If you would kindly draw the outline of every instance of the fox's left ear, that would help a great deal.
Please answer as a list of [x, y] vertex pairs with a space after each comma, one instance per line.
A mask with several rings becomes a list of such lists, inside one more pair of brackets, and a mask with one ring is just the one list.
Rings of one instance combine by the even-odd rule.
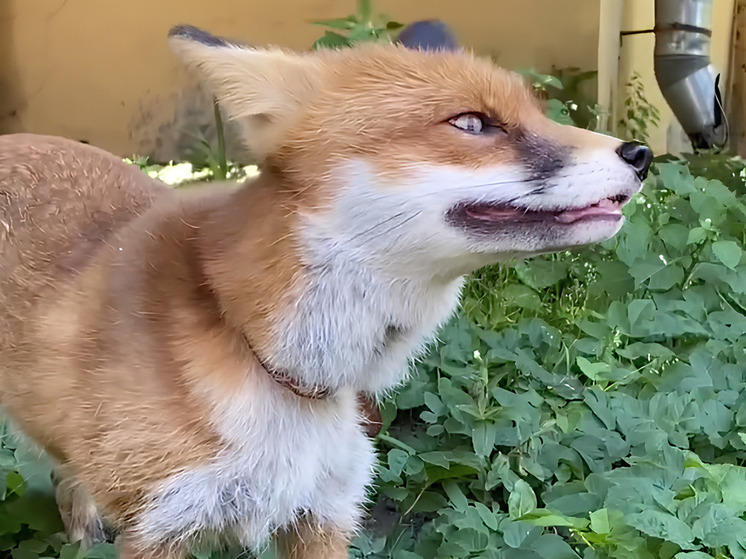
[[169, 33], [169, 42], [172, 48], [187, 66], [197, 72], [199, 77], [214, 94], [231, 119], [240, 121], [249, 150], [261, 163], [277, 147], [285, 131], [304, 104], [320, 90], [319, 73], [316, 62], [311, 56], [291, 53], [278, 49], [256, 49], [220, 38], [192, 26], [176, 26]]

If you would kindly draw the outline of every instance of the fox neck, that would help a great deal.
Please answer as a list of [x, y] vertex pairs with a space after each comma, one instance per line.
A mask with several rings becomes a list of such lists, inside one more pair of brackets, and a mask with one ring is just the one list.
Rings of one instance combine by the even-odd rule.
[[424, 350], [439, 326], [451, 315], [458, 303], [463, 277], [444, 280], [391, 277], [371, 268], [355, 257], [357, 253], [327, 233], [319, 234], [303, 217], [300, 204], [308, 203], [289, 193], [298, 191], [268, 173], [238, 191], [221, 207], [215, 211], [202, 229], [202, 252], [208, 278], [221, 306], [221, 312], [230, 326], [240, 331], [264, 366], [305, 387], [334, 391], [344, 388], [371, 393], [385, 392], [405, 379], [410, 361]]

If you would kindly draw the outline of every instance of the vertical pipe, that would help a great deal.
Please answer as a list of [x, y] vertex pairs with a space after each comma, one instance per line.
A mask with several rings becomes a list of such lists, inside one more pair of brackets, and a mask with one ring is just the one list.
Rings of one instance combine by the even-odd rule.
[[600, 115], [597, 130], [608, 130], [615, 134], [615, 127], [618, 120], [618, 108], [614, 102], [618, 88], [619, 74], [619, 59], [621, 46], [619, 39], [622, 30], [623, 8], [623, 3], [618, 0], [601, 0], [599, 22], [598, 55], [598, 88], [597, 92], [598, 104], [606, 110]]
[[719, 75], [710, 61], [710, 51], [712, 28], [713, 0], [656, 0], [655, 9], [656, 22], [655, 31], [656, 40], [654, 60], [656, 78], [664, 97], [687, 134], [695, 149], [708, 148], [725, 145], [727, 128], [722, 109], [722, 101], [718, 85]]

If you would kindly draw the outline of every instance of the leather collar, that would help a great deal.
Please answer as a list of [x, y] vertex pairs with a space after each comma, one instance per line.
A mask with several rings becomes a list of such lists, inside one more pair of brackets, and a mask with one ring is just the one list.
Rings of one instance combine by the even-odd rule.
[[329, 387], [313, 386], [306, 386], [291, 377], [287, 374], [270, 367], [262, 360], [254, 350], [246, 335], [242, 332], [242, 336], [249, 350], [254, 356], [259, 364], [276, 383], [292, 392], [297, 396], [313, 400], [322, 400], [327, 398], [332, 395], [332, 391]]
[[269, 368], [260, 361], [261, 365], [273, 380], [281, 386], [289, 390], [299, 397], [315, 400], [320, 400], [328, 398], [333, 393], [328, 387], [312, 386], [306, 386], [293, 379], [287, 375], [278, 371]]
[[[247, 337], [243, 335], [245, 342], [257, 360], [259, 364], [276, 383], [292, 392], [298, 397], [313, 400], [324, 400], [333, 395], [333, 391], [328, 387], [312, 386], [305, 386], [288, 375], [267, 366], [252, 349]], [[374, 398], [361, 392], [356, 395], [361, 414], [361, 424], [367, 435], [371, 438], [375, 438], [381, 430], [382, 424], [381, 412], [377, 402]]]

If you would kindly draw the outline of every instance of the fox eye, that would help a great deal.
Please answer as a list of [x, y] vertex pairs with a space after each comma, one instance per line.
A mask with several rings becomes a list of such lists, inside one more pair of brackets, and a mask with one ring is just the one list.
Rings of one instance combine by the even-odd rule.
[[449, 119], [447, 122], [452, 126], [470, 134], [476, 135], [489, 134], [505, 134], [505, 128], [498, 123], [486, 116], [479, 113], [463, 113]]
[[471, 113], [465, 113], [452, 118], [448, 122], [453, 126], [461, 130], [474, 134], [481, 134], [486, 127], [486, 124], [483, 118], [478, 115]]

